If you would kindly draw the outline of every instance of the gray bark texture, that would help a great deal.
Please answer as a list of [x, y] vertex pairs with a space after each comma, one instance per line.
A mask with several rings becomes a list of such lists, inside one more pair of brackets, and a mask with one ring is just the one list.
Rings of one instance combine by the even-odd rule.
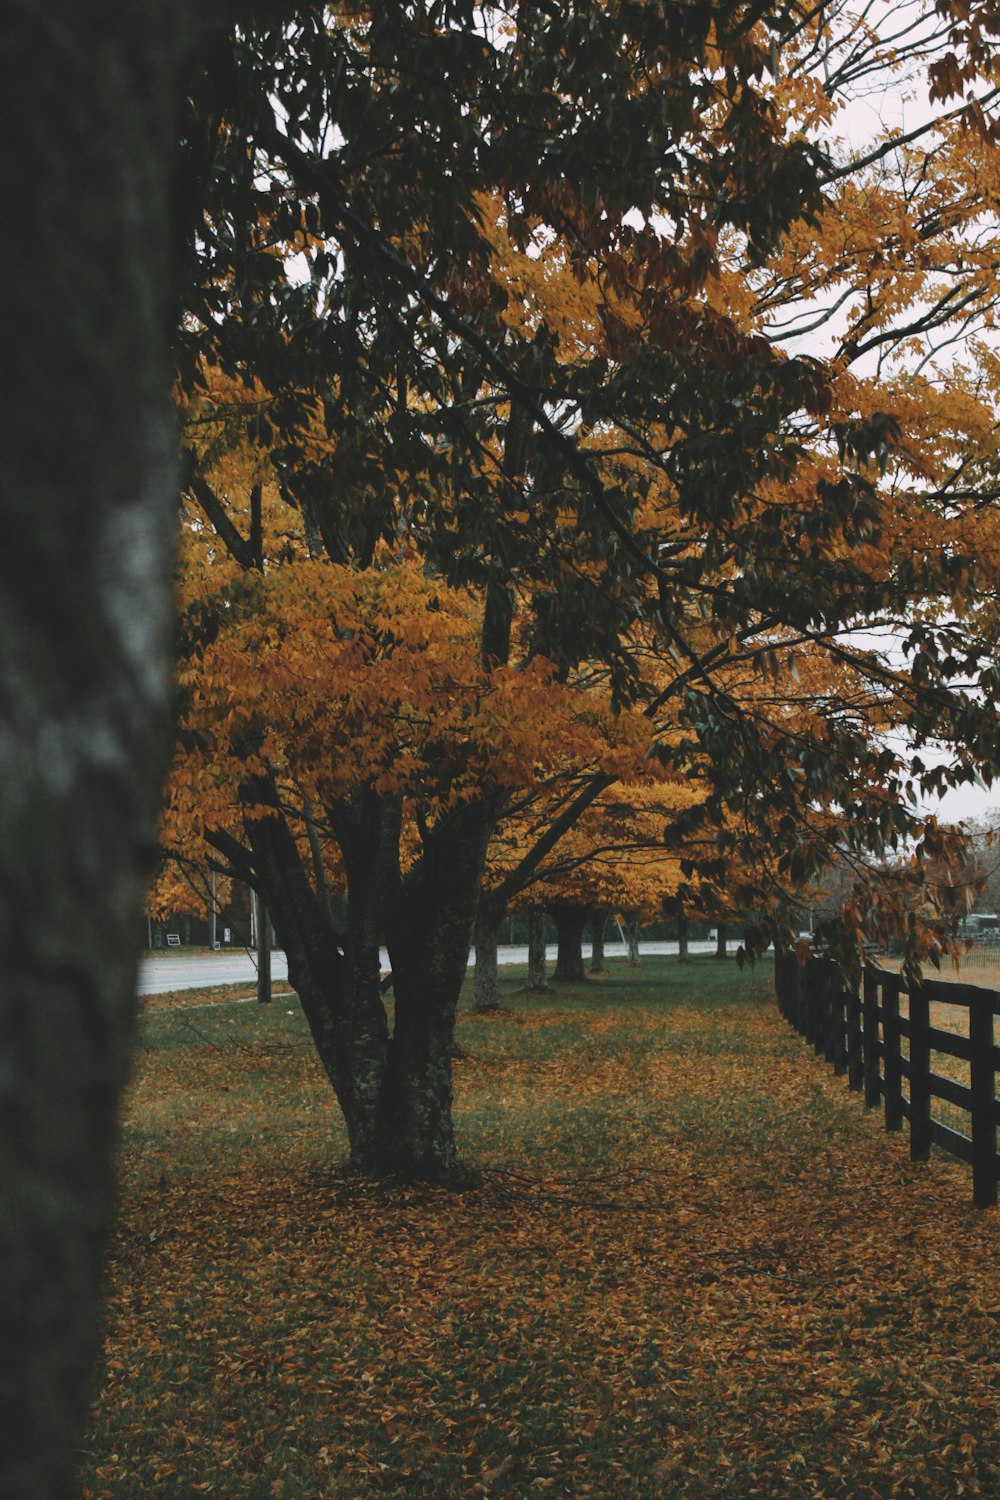
[[604, 910], [598, 910], [591, 913], [589, 924], [592, 945], [590, 969], [591, 973], [607, 973], [605, 959], [605, 933], [607, 914]]
[[0, 1495], [3, 1500], [68, 1500], [89, 1403], [91, 1372], [98, 1345], [102, 1253], [111, 1218], [118, 1101], [128, 1068], [144, 888], [150, 871], [160, 782], [168, 747], [170, 599], [176, 495], [168, 351], [174, 314], [172, 201], [179, 5], [129, 0], [55, 0], [41, 8], [15, 0], [0, 25], [3, 137], [8, 144], [0, 235], [0, 309], [6, 362], [3, 465], [0, 469], [0, 1260]]
[[475, 957], [474, 984], [474, 1008], [477, 1012], [486, 1013], [501, 1009], [498, 973], [498, 942], [499, 924], [502, 919], [491, 905], [481, 898], [477, 914], [474, 935]]
[[626, 919], [627, 955], [628, 966], [636, 967], [641, 966], [642, 961], [639, 947], [641, 932], [641, 924], [637, 916], [629, 914]]
[[541, 908], [532, 907], [528, 909], [528, 988], [532, 991], [543, 992], [547, 990], [546, 952], [544, 914]]
[[689, 962], [689, 926], [687, 917], [682, 907], [678, 911], [676, 920], [678, 939], [678, 962], [683, 963]]

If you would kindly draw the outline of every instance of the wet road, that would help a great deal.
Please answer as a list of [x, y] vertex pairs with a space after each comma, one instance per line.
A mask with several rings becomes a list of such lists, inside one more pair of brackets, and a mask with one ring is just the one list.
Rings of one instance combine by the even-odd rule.
[[[139, 994], [156, 994], [178, 989], [200, 988], [230, 983], [256, 984], [256, 958], [241, 950], [202, 955], [167, 955], [144, 958], [140, 969]], [[527, 964], [527, 946], [502, 945], [498, 952], [499, 964]], [[668, 942], [644, 942], [639, 945], [641, 954], [677, 954], [677, 944]], [[272, 980], [287, 979], [287, 963], [283, 952], [276, 949], [272, 955]], [[604, 946], [607, 958], [624, 958], [626, 950], [620, 942]], [[691, 954], [713, 952], [716, 944], [706, 941], [690, 943]], [[556, 946], [548, 945], [547, 954], [548, 961], [555, 962]], [[383, 969], [389, 969], [388, 954], [382, 950]], [[584, 945], [584, 955], [589, 958], [589, 945]], [[474, 952], [470, 957], [470, 963], [474, 961]]]

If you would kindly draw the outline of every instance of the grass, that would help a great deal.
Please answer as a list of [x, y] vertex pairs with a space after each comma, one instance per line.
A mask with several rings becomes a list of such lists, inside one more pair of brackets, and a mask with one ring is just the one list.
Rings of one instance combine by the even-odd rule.
[[[196, 990], [185, 988], [154, 993], [140, 997], [140, 1008], [144, 1014], [155, 1010], [202, 1009], [222, 1003], [229, 1003], [237, 1001], [256, 1002], [256, 987], [244, 981], [238, 981], [208, 987]], [[292, 994], [284, 982], [279, 982], [273, 986], [272, 994], [274, 999], [285, 998]]]
[[266, 1007], [230, 1002], [188, 1012], [197, 995], [146, 1015], [122, 1153], [122, 1212], [111, 1264], [106, 1363], [83, 1466], [82, 1495], [106, 1500], [210, 1494], [226, 1500], [353, 1500], [379, 1494], [435, 1500], [463, 1497], [769, 1497], [791, 1500], [996, 1496], [999, 1490], [997, 1213], [972, 1210], [966, 1169], [943, 1159], [911, 1166], [903, 1137], [889, 1135], [776, 1014], [766, 966], [748, 975], [706, 957], [683, 968], [667, 957], [535, 1000], [517, 992], [524, 974], [503, 973], [505, 1014], [460, 1020], [455, 1115], [463, 1154], [484, 1171], [484, 1187], [461, 1198], [425, 1189], [359, 1188], [337, 1174], [344, 1136], [293, 998]]
[[[976, 986], [985, 989], [1000, 989], [1000, 965], [986, 965], [979, 961], [975, 966], [965, 965], [957, 969], [947, 964], [939, 973], [929, 968], [924, 978], [936, 982]], [[929, 1009], [931, 1028], [965, 1038], [969, 1036], [969, 1006], [936, 999], [931, 1001]], [[971, 1082], [971, 1068], [968, 1062], [932, 1046], [931, 1051], [931, 1069], [933, 1074], [968, 1087]], [[932, 1100], [932, 1118], [967, 1137], [971, 1130], [969, 1112], [935, 1096]], [[902, 959], [879, 959], [879, 966], [893, 971], [901, 968]], [[900, 1015], [909, 1018], [909, 996], [904, 990], [900, 996]], [[1000, 1015], [996, 1015], [993, 1024], [994, 1043], [1000, 1047]], [[903, 1058], [909, 1059], [909, 1038], [900, 1039]], [[991, 950], [986, 950], [986, 955], [991, 957]]]

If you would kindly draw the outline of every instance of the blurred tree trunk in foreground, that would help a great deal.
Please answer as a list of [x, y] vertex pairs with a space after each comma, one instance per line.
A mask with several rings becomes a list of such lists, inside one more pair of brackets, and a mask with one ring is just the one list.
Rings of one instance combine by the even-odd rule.
[[4, 463], [0, 480], [0, 1091], [0, 1495], [5, 1500], [69, 1500], [98, 1344], [102, 1252], [112, 1212], [117, 1109], [129, 1057], [144, 889], [151, 863], [160, 783], [168, 747], [172, 548], [176, 502], [168, 346], [174, 315], [176, 211], [173, 189], [182, 6], [137, 0], [56, 0], [48, 7], [13, 6], [0, 29], [4, 139], [10, 143], [0, 238], [0, 298], [6, 359]]

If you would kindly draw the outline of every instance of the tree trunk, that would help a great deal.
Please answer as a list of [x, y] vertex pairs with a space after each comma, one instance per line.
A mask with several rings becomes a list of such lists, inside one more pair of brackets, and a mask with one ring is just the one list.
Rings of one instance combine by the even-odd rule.
[[311, 802], [308, 796], [303, 791], [303, 813], [310, 850], [314, 885], [329, 921], [334, 924], [334, 909], [323, 859], [322, 847]]
[[592, 949], [590, 969], [591, 973], [607, 973], [605, 962], [604, 941], [607, 913], [601, 908], [591, 913], [589, 925], [590, 929]]
[[[347, 932], [337, 933], [322, 895], [315, 891], [291, 830], [280, 813], [246, 823], [249, 851], [223, 834], [210, 837], [238, 873], [241, 866], [257, 880], [282, 936], [290, 982], [299, 997], [319, 1057], [339, 1103], [347, 1126], [351, 1168], [364, 1175], [377, 1175], [381, 1158], [389, 1047], [388, 1024], [381, 988], [379, 951], [385, 867], [391, 863], [398, 834], [398, 811], [374, 798], [359, 803], [344, 820], [341, 843], [349, 884]], [[262, 786], [253, 792], [257, 805], [266, 802], [268, 793]]]
[[270, 1003], [272, 999], [271, 968], [271, 922], [268, 910], [262, 899], [255, 892], [253, 898], [255, 904], [257, 944], [257, 1003]]
[[629, 914], [626, 919], [627, 957], [628, 964], [633, 967], [641, 966], [641, 958], [639, 946], [641, 927], [638, 916]]
[[[460, 1184], [466, 1176], [458, 1160], [452, 1124], [452, 1053], [459, 996], [465, 976], [491, 820], [488, 803], [463, 804], [425, 835], [422, 853], [404, 880], [399, 871], [400, 808], [396, 802], [367, 791], [328, 812], [343, 856], [348, 888], [347, 931], [338, 935], [278, 804], [276, 791], [261, 782], [245, 789], [248, 806], [275, 805], [275, 814], [246, 821], [249, 850], [222, 833], [211, 835], [213, 844], [229, 858], [235, 872], [252, 873], [275, 916], [288, 959], [290, 981], [298, 993], [319, 1054], [338, 1099], [347, 1126], [351, 1169], [363, 1175]], [[392, 966], [396, 1021], [390, 1038], [380, 979], [379, 942], [384, 928]]]
[[587, 915], [585, 908], [573, 906], [559, 906], [551, 909], [551, 914], [556, 925], [558, 946], [556, 968], [554, 977], [557, 982], [582, 983], [586, 980], [582, 951], [582, 941]]
[[498, 934], [503, 915], [483, 894], [480, 899], [474, 931], [475, 961], [475, 987], [474, 1010], [478, 1013], [494, 1012], [501, 1009], [498, 975]]
[[687, 963], [689, 959], [689, 926], [686, 913], [681, 906], [677, 913], [676, 921], [678, 937], [678, 959], [680, 963]]
[[721, 922], [717, 926], [716, 951], [714, 956], [718, 959], [726, 959], [727, 955], [727, 928], [725, 924]]
[[0, 1097], [0, 1492], [5, 1500], [65, 1500], [73, 1494], [76, 1453], [89, 1408], [91, 1366], [97, 1349], [102, 1252], [113, 1209], [117, 1107], [130, 1056], [142, 900], [151, 869], [160, 781], [168, 754], [172, 544], [177, 509], [167, 336], [174, 318], [172, 187], [177, 86], [176, 45], [185, 28], [181, 4], [54, 2], [43, 13], [26, 4], [6, 8], [0, 32], [3, 137], [17, 143], [6, 164], [7, 211], [0, 222], [0, 309], [7, 369], [0, 505]]
[[548, 993], [544, 912], [539, 907], [530, 907], [527, 912], [528, 932], [528, 990], [535, 993]]
[[388, 907], [387, 939], [394, 977], [395, 1023], [390, 1050], [382, 1169], [413, 1179], [459, 1185], [467, 1177], [458, 1160], [452, 1124], [452, 1057], [459, 996], [465, 978], [492, 818], [487, 802], [464, 803], [424, 835], [422, 855]]

